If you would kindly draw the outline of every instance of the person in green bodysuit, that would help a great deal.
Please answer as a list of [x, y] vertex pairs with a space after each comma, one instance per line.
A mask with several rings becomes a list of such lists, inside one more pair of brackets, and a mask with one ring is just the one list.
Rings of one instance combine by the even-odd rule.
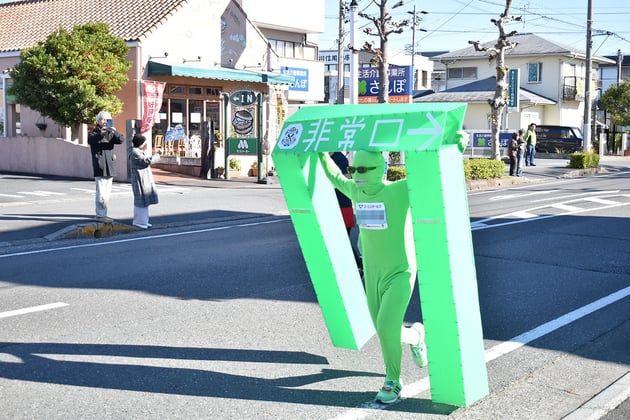
[[384, 360], [386, 377], [384, 384], [377, 394], [375, 400], [387, 404], [397, 400], [402, 389], [401, 372], [402, 342], [410, 345], [414, 362], [421, 368], [427, 363], [424, 341], [424, 329], [421, 323], [415, 323], [410, 327], [403, 327], [404, 316], [411, 297], [416, 279], [416, 259], [409, 204], [407, 180], [391, 182], [384, 180], [385, 160], [380, 152], [357, 151], [348, 170], [353, 179], [347, 179], [327, 153], [320, 153], [319, 158], [327, 176], [334, 186], [353, 201], [359, 231], [359, 248], [363, 257], [363, 270], [368, 308], [379, 339]]

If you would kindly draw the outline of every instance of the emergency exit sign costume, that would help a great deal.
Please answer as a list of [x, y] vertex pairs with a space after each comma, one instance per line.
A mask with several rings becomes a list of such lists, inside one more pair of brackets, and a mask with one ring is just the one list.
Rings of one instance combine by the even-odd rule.
[[[333, 345], [353, 349], [360, 349], [374, 334], [373, 303], [368, 307], [348, 237], [336, 201], [332, 180], [351, 195], [360, 227], [360, 246], [364, 253], [366, 288], [386, 284], [395, 264], [402, 262], [406, 265], [402, 271], [413, 282], [417, 261], [418, 279], [428, 355], [431, 393], [434, 402], [464, 406], [471, 404], [488, 394], [488, 388], [472, 241], [462, 158], [463, 146], [457, 133], [461, 128], [466, 105], [458, 103], [420, 103], [416, 104], [332, 105], [304, 107], [286, 120], [273, 153], [273, 158], [295, 229]], [[340, 181], [323, 152], [350, 151], [357, 152], [352, 166], [376, 167], [361, 174], [355, 173], [354, 180]], [[382, 180], [383, 166], [374, 152], [405, 152], [407, 180], [390, 184]], [[396, 340], [400, 343], [400, 332], [391, 331], [389, 337], [378, 332], [386, 347]], [[392, 361], [382, 344], [386, 366], [386, 375], [390, 375]], [[409, 299], [406, 292], [400, 295], [400, 306], [406, 308]], [[412, 235], [403, 234], [411, 226]], [[374, 199], [365, 199], [371, 193]]]

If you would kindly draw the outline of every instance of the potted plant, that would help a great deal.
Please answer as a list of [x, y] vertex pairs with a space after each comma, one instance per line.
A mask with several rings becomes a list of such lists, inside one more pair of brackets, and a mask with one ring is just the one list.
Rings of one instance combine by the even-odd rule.
[[223, 143], [223, 133], [219, 130], [214, 130], [215, 142], [215, 147], [220, 148], [222, 147]]
[[234, 158], [230, 158], [229, 161], [229, 174], [231, 178], [240, 176], [241, 164], [239, 159]]
[[250, 167], [249, 176], [257, 177], [258, 175], [258, 162], [254, 161]]

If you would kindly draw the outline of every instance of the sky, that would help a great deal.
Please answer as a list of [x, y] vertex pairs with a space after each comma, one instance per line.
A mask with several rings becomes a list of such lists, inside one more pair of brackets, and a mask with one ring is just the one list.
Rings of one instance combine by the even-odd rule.
[[[505, 0], [404, 0], [404, 5], [389, 11], [395, 21], [411, 18], [415, 4], [416, 14], [423, 19], [417, 26], [415, 51], [452, 51], [469, 47], [468, 40], [485, 42], [497, 40], [498, 29], [491, 23], [491, 19], [498, 19], [505, 8]], [[581, 51], [586, 52], [587, 14], [588, 0], [513, 0], [509, 15], [522, 17], [522, 21], [508, 24], [507, 31], [515, 30], [519, 33], [532, 33]], [[593, 12], [592, 26], [593, 32], [592, 54], [600, 56], [607, 55], [616, 55], [619, 49], [624, 54], [630, 54], [630, 0], [590, 0]], [[339, 33], [339, 0], [325, 0], [325, 32], [318, 37], [320, 50], [337, 49], [337, 40]], [[390, 35], [390, 61], [394, 61], [398, 54], [404, 54], [405, 46], [412, 44], [412, 33], [409, 27], [401, 34]], [[368, 19], [358, 17], [359, 33], [357, 37], [359, 46], [368, 41], [378, 46], [379, 38], [363, 34], [363, 28], [374, 26]], [[358, 0], [359, 10], [378, 17], [378, 11], [373, 0]], [[388, 5], [394, 5], [399, 0], [387, 0]], [[347, 34], [344, 44], [348, 44], [350, 38]], [[419, 11], [429, 12], [420, 16]]]

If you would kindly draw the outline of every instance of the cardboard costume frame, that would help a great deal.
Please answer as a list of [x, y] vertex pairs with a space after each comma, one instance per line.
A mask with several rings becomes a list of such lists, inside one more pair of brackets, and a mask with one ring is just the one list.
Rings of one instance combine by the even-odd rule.
[[340, 151], [399, 151], [405, 154], [408, 190], [418, 270], [418, 280], [428, 356], [432, 399], [436, 402], [466, 407], [488, 394], [488, 387], [474, 257], [461, 148], [456, 132], [461, 129], [466, 106], [462, 103], [419, 103], [413, 104], [334, 105], [304, 107], [286, 120], [273, 153], [273, 158], [294, 226], [333, 345], [342, 348], [359, 349], [373, 336], [374, 330], [348, 236], [345, 229], [332, 186], [321, 168], [317, 153]]

